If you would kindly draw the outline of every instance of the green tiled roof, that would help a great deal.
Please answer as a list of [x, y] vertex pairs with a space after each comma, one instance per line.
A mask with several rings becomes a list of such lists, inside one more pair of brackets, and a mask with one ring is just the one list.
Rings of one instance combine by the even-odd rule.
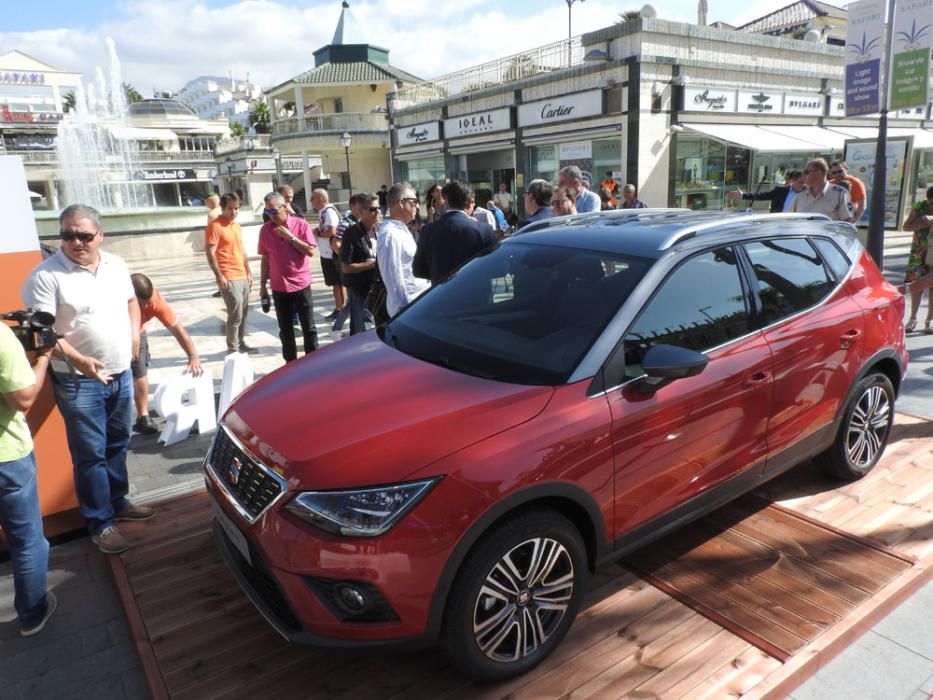
[[290, 81], [299, 84], [334, 84], [341, 83], [354, 84], [379, 82], [393, 80], [400, 80], [414, 83], [421, 82], [420, 78], [387, 64], [378, 64], [371, 61], [345, 63], [326, 63], [309, 70], [295, 77]]

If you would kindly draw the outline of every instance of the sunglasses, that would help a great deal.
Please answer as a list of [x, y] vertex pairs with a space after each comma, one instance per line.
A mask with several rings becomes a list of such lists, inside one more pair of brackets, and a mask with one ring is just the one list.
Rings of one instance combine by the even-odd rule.
[[83, 243], [89, 243], [100, 233], [99, 231], [94, 233], [76, 232], [60, 232], [60, 237], [63, 241], [72, 242], [76, 239]]
[[409, 198], [402, 198], [400, 201], [404, 203], [413, 203], [418, 204], [418, 202], [417, 198], [411, 197]]
[[381, 212], [380, 207], [376, 206], [377, 207], [370, 207], [365, 210], [369, 212], [369, 213], [374, 214]]

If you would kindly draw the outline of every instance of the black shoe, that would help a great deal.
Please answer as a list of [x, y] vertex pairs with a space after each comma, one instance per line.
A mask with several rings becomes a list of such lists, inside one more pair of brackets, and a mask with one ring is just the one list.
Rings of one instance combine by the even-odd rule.
[[327, 320], [331, 321], [335, 321], [339, 313], [339, 310], [335, 308], [331, 313], [324, 317]]
[[247, 345], [244, 343], [238, 347], [238, 352], [243, 353], [254, 355], [259, 353], [258, 349]]
[[47, 591], [47, 603], [46, 610], [42, 618], [35, 624], [30, 627], [23, 627], [20, 631], [21, 636], [26, 637], [35, 635], [42, 631], [50, 618], [56, 610], [58, 605], [56, 597], [52, 591]]
[[159, 433], [160, 431], [149, 416], [142, 416], [137, 419], [133, 427], [133, 430], [138, 433], [145, 435], [154, 435]]
[[220, 298], [222, 295], [220, 290], [219, 290], [212, 294], [212, 298]]

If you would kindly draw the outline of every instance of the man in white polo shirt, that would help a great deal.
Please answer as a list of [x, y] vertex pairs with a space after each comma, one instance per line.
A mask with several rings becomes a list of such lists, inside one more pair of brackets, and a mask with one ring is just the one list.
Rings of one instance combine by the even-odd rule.
[[104, 234], [97, 210], [77, 203], [64, 209], [59, 217], [61, 245], [57, 252], [34, 269], [20, 292], [26, 306], [51, 313], [56, 317], [55, 330], [61, 337], [52, 357], [52, 378], [56, 402], [63, 417], [73, 464], [79, 507], [93, 539], [103, 553], [112, 554], [127, 550], [127, 542], [114, 524], [115, 520], [145, 520], [156, 514], [153, 509], [131, 504], [126, 498], [128, 483], [126, 459], [134, 397], [130, 361], [138, 354], [140, 311], [125, 263], [121, 258], [100, 250]]
[[811, 213], [824, 214], [833, 220], [844, 221], [854, 221], [849, 211], [849, 194], [844, 188], [827, 181], [828, 165], [825, 159], [817, 158], [808, 162], [803, 171], [804, 177], [807, 187], [794, 198], [791, 208], [794, 213]]

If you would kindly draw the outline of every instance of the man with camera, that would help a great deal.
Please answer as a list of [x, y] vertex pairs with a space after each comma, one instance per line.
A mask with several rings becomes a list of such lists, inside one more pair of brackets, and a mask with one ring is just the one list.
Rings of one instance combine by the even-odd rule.
[[133, 400], [130, 362], [139, 352], [140, 310], [124, 260], [99, 249], [104, 235], [99, 213], [90, 206], [75, 204], [64, 209], [59, 217], [61, 245], [57, 253], [34, 268], [20, 292], [27, 306], [55, 315], [55, 330], [60, 337], [51, 361], [53, 387], [57, 404], [64, 420], [75, 476], [75, 487], [80, 509], [93, 540], [102, 552], [112, 555], [127, 550], [126, 541], [114, 521], [150, 519], [156, 512], [151, 508], [133, 505], [125, 498], [129, 488], [126, 459], [129, 442]]
[[[37, 467], [32, 439], [25, 415], [41, 391], [47, 372], [51, 347], [37, 347], [32, 329], [27, 326], [28, 318], [18, 319], [21, 323], [16, 335], [6, 323], [0, 323], [0, 392], [4, 400], [0, 403], [0, 523], [9, 546], [14, 578], [14, 604], [22, 636], [31, 636], [40, 632], [56, 609], [58, 603], [53, 593], [47, 590], [47, 572], [49, 545], [43, 534], [43, 527], [37, 487]], [[28, 357], [24, 348], [32, 348]]]

